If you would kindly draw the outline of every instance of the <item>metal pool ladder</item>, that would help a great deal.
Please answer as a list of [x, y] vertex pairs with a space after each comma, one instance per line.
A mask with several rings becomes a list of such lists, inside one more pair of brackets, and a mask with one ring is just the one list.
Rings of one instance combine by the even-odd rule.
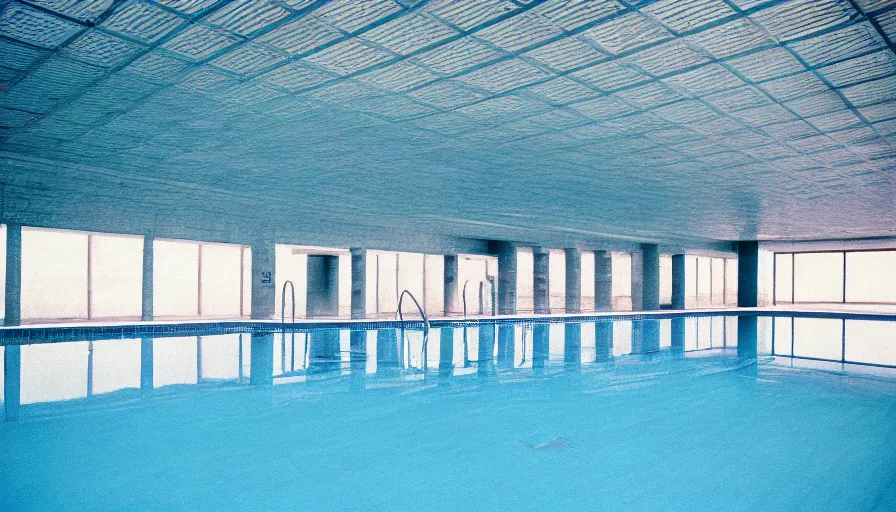
[[[295, 300], [295, 289], [292, 281], [286, 280], [283, 285], [281, 296], [281, 336], [282, 340], [281, 351], [281, 371], [285, 373], [286, 369], [285, 365], [286, 359], [285, 317], [286, 299], [286, 289], [289, 284], [291, 292], [292, 317], [292, 324], [295, 324], [295, 311], [296, 307]], [[295, 355], [295, 330], [291, 334], [291, 367], [290, 371], [294, 371]]]
[[[398, 307], [398, 315], [401, 326], [402, 343], [404, 343], [405, 337], [405, 322], [403, 318], [402, 303], [405, 295], [409, 296], [417, 308], [423, 320], [423, 334], [424, 336], [422, 349], [421, 353], [422, 365], [424, 372], [426, 369], [426, 355], [428, 339], [430, 328], [430, 323], [426, 314], [425, 310], [414, 296], [409, 290], [405, 289], [399, 296]], [[410, 347], [408, 343], [408, 362], [410, 365]]]

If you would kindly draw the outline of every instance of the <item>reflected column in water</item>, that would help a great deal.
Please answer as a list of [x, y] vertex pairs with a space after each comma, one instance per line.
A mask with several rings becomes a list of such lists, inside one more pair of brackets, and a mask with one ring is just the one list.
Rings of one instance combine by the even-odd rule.
[[515, 337], [515, 326], [511, 324], [498, 325], [498, 350], [497, 361], [499, 367], [510, 368], [514, 367]]
[[267, 334], [251, 334], [250, 365], [250, 385], [269, 385], [273, 383], [274, 356], [274, 336], [271, 332]]
[[758, 317], [751, 315], [749, 316], [739, 316], [737, 319], [737, 353], [739, 358], [744, 359], [755, 359], [758, 355], [757, 349], [758, 345]]
[[367, 352], [367, 331], [350, 331], [350, 355], [351, 369], [352, 373], [365, 371]]
[[376, 341], [377, 365], [378, 372], [400, 368], [400, 354], [398, 348], [398, 335], [396, 329], [382, 329], [377, 331]]
[[543, 368], [549, 357], [550, 324], [536, 324], [533, 328], [533, 335], [532, 364], [533, 368]]
[[454, 328], [442, 328], [439, 333], [440, 341], [440, 349], [439, 368], [440, 370], [445, 369], [451, 370], [453, 368], [454, 350]]
[[495, 340], [495, 326], [491, 324], [480, 324], [478, 330], [479, 335], [478, 352], [477, 358], [478, 362], [478, 372], [486, 372], [492, 365], [494, 356]]
[[19, 412], [21, 400], [21, 347], [17, 345], [10, 345], [5, 347], [4, 354], [4, 395], [5, 417], [6, 421], [14, 421], [19, 419]]
[[141, 364], [140, 383], [140, 389], [144, 392], [153, 390], [154, 382], [153, 378], [154, 374], [153, 342], [152, 338], [141, 338], [141, 347], [140, 360]]
[[684, 352], [685, 348], [686, 332], [686, 319], [683, 317], [680, 317], [671, 319], [671, 350], [674, 352]]
[[564, 358], [564, 363], [573, 363], [577, 364], [581, 362], [581, 352], [582, 348], [581, 337], [581, 324], [575, 323], [565, 324]]
[[595, 322], [595, 344], [596, 350], [595, 361], [599, 362], [611, 360], [613, 356], [613, 339], [614, 333], [613, 322], [608, 321], [604, 322]]
[[642, 320], [632, 322], [632, 354], [642, 354], [660, 351], [660, 329], [658, 320]]
[[323, 372], [338, 371], [340, 368], [340, 334], [338, 330], [329, 329], [320, 331], [313, 331], [308, 334], [309, 340], [310, 367]]

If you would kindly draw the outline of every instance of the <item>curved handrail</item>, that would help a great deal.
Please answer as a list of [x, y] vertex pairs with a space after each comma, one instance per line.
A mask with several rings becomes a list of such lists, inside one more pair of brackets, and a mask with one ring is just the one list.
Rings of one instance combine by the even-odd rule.
[[422, 317], [424, 325], [423, 332], [424, 337], [423, 341], [422, 354], [423, 369], [425, 370], [426, 366], [426, 355], [427, 345], [430, 328], [430, 323], [423, 307], [409, 290], [405, 289], [399, 296], [398, 305], [398, 316], [401, 323], [402, 337], [402, 341], [404, 338], [404, 329], [405, 331], [402, 307], [403, 299], [405, 295], [409, 296], [414, 303]]
[[[495, 306], [494, 295], [495, 287], [494, 283], [492, 279], [488, 279], [486, 280], [466, 280], [462, 289], [463, 317], [466, 318], [467, 316], [467, 312], [466, 291], [467, 285], [471, 282], [479, 283], [480, 287], [480, 296], [481, 298], [482, 286], [484, 284], [488, 284], [491, 286], [492, 296], [491, 304], [492, 308], [492, 316], [494, 316], [495, 310]], [[482, 305], [482, 301], [480, 297], [480, 306]]]
[[292, 323], [295, 323], [295, 289], [294, 285], [291, 280], [286, 280], [283, 285], [281, 296], [281, 325], [285, 324], [286, 290], [287, 283], [289, 285], [291, 290], [292, 308]]

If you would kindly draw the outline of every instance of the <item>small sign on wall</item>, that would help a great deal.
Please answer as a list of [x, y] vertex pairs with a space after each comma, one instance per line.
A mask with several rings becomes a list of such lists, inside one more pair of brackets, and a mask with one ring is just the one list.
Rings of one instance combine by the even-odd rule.
[[261, 272], [261, 283], [264, 284], [271, 284], [272, 282], [272, 272], [268, 271], [264, 272], [265, 271]]

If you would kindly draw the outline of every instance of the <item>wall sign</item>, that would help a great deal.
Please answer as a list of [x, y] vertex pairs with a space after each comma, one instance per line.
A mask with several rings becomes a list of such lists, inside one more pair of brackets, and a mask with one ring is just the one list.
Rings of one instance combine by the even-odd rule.
[[265, 271], [261, 272], [261, 283], [264, 284], [268, 284], [272, 283], [272, 272], [268, 271], [264, 272]]

